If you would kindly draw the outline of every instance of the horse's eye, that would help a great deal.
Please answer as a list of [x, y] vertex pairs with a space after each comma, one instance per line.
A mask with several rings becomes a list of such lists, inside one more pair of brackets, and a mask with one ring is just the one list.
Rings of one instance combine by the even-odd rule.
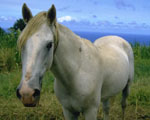
[[52, 46], [52, 42], [49, 42], [46, 47], [47, 47], [48, 51]]

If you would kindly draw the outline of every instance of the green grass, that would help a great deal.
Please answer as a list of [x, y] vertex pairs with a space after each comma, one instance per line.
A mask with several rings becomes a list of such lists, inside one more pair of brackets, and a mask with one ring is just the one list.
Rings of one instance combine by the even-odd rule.
[[[9, 120], [56, 120], [62, 120], [64, 119], [62, 111], [61, 106], [56, 97], [55, 96], [53, 89], [53, 83], [54, 79], [51, 73], [47, 72], [43, 80], [43, 87], [39, 106], [35, 108], [25, 108], [22, 104], [17, 98], [15, 94], [17, 85], [18, 85], [20, 81], [21, 75], [20, 69], [16, 69], [16, 70], [9, 72], [1, 72], [0, 75], [0, 120], [2, 119]], [[130, 96], [128, 98], [128, 105], [126, 111], [126, 120], [149, 120], [150, 118], [150, 79], [147, 73], [144, 72], [150, 72], [150, 61], [146, 60], [136, 60], [135, 63], [135, 69], [136, 73], [135, 76], [136, 76], [131, 88]], [[120, 94], [111, 99], [111, 103], [110, 114], [111, 120], [121, 120], [121, 108], [120, 104], [121, 94]], [[102, 119], [102, 110], [101, 105], [99, 111], [98, 115], [98, 119]], [[83, 116], [80, 116], [80, 119], [83, 120]]]
[[35, 108], [25, 108], [22, 104], [16, 97], [16, 89], [18, 84], [19, 84], [21, 76], [21, 72], [17, 70], [15, 70], [15, 71], [3, 73], [0, 73], [0, 120], [3, 119], [7, 120], [6, 119], [10, 120], [15, 119], [21, 120], [21, 119], [25, 120], [24, 119], [30, 120], [28, 119], [35, 120], [40, 119], [45, 120], [45, 119], [49, 120], [49, 118], [54, 119], [63, 119], [63, 117], [60, 104], [58, 102], [54, 94], [53, 86], [53, 82], [54, 80], [52, 74], [49, 72], [47, 72], [43, 80], [43, 88], [41, 94], [41, 101], [39, 106]]

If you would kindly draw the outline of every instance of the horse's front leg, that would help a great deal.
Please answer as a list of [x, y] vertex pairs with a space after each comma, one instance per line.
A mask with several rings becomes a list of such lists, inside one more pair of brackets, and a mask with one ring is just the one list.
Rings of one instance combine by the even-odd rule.
[[88, 109], [84, 112], [85, 120], [97, 120], [97, 115], [98, 107], [93, 107]]
[[65, 119], [66, 120], [78, 120], [79, 112], [72, 112], [67, 109], [63, 107], [63, 112]]
[[104, 116], [103, 114], [104, 120], [109, 120], [109, 99], [102, 101], [103, 103], [103, 112]]

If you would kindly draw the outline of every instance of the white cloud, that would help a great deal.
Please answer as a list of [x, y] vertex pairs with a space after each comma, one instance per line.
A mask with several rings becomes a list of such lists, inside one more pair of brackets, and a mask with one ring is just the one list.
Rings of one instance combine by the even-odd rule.
[[8, 21], [6, 20], [8, 20], [8, 18], [4, 16], [0, 16], [0, 20]]
[[71, 21], [74, 19], [70, 16], [65, 16], [58, 18], [58, 22], [61, 22], [68, 21], [66, 22]]
[[0, 21], [15, 21], [17, 19], [15, 17], [9, 16], [0, 16]]

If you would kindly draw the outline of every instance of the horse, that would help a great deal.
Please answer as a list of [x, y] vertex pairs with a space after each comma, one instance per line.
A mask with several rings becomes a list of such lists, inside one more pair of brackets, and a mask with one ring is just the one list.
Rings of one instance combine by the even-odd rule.
[[77, 120], [80, 113], [82, 113], [86, 120], [97, 120], [97, 114], [101, 101], [103, 104], [102, 106], [104, 114], [104, 120], [109, 120], [109, 98], [115, 95], [122, 91], [122, 98], [121, 103], [122, 107], [123, 119], [126, 106], [126, 100], [128, 96], [129, 92], [129, 88], [133, 80], [134, 76], [134, 58], [132, 49], [130, 45], [127, 41], [120, 37], [116, 36], [105, 36], [98, 39], [93, 43], [86, 39], [80, 37], [71, 31], [71, 30], [57, 22], [56, 17], [56, 9], [54, 5], [47, 11], [38, 13], [36, 16], [32, 16], [31, 12], [27, 5], [24, 3], [22, 7], [22, 15], [25, 22], [26, 26], [20, 35], [17, 42], [19, 49], [21, 53], [22, 65], [22, 77], [20, 83], [17, 88], [16, 93], [17, 97], [20, 99], [24, 106], [29, 107], [34, 107], [39, 104], [40, 95], [40, 91], [42, 87], [42, 79], [46, 70], [50, 69], [53, 74], [55, 78], [54, 83], [54, 90], [57, 98], [61, 104], [64, 116], [66, 120]]

